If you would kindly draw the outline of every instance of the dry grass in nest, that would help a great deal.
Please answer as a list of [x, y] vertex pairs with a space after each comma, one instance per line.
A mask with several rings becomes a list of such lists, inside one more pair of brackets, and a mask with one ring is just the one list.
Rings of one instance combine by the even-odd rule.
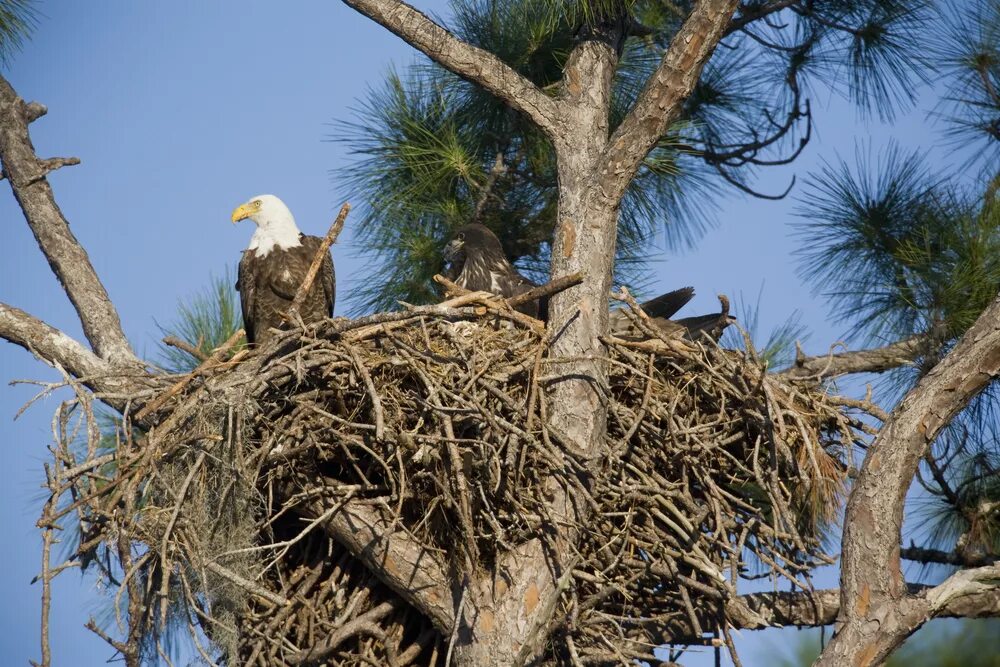
[[[164, 628], [172, 626], [215, 641], [216, 648], [201, 646], [206, 659], [216, 659], [219, 647], [233, 665], [441, 663], [447, 639], [335, 542], [301, 508], [317, 499], [332, 508], [349, 498], [374, 508], [451, 564], [456, 577], [491, 566], [502, 552], [548, 531], [547, 484], [560, 484], [587, 518], [564, 594], [565, 613], [555, 635], [584, 663], [600, 663], [610, 644], [629, 658], [651, 659], [653, 648], [680, 635], [696, 638], [724, 624], [724, 607], [741, 575], [768, 575], [808, 587], [808, 570], [830, 560], [821, 552], [822, 535], [842, 503], [845, 449], [860, 441], [860, 422], [820, 388], [770, 375], [759, 361], [741, 352], [660, 339], [607, 341], [608, 443], [597, 460], [576, 459], [546, 422], [545, 388], [558, 378], [557, 361], [547, 357], [546, 331], [480, 294], [442, 304], [351, 321], [335, 320], [284, 336], [282, 344], [205, 371], [168, 400], [144, 430], [123, 428], [112, 452], [102, 448], [92, 427], [83, 453], [65, 428], [57, 432], [58, 464], [50, 473], [50, 487], [63, 504], [46, 508], [48, 527], [73, 513], [84, 528], [81, 552], [101, 564], [103, 575], [122, 584], [120, 646], [142, 640], [146, 651], [156, 650]], [[88, 393], [77, 391], [84, 423], [93, 423]], [[308, 650], [327, 647], [321, 658]]]

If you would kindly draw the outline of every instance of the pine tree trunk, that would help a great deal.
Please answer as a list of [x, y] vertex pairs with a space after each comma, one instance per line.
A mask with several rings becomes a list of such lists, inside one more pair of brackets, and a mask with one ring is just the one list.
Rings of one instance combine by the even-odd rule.
[[[608, 383], [601, 338], [608, 326], [607, 296], [610, 288], [619, 208], [600, 191], [598, 178], [608, 138], [608, 97], [617, 56], [608, 42], [590, 41], [575, 50], [566, 67], [565, 112], [561, 121], [569, 139], [558, 146], [559, 213], [552, 253], [552, 278], [579, 271], [585, 275], [582, 284], [556, 295], [550, 305], [550, 329], [557, 332], [549, 351], [546, 375], [557, 378], [547, 386], [547, 425], [562, 451], [591, 467], [599, 460], [605, 443], [607, 406], [603, 389]], [[537, 538], [505, 556], [495, 571], [486, 576], [477, 589], [466, 592], [463, 628], [456, 646], [455, 665], [518, 665], [539, 655], [547, 642], [550, 621], [560, 598], [560, 577], [573, 567], [569, 559], [579, 532], [574, 526], [587, 521], [588, 509], [575, 504], [557, 480], [549, 480], [546, 491], [551, 498], [548, 511], [557, 525], [552, 526], [550, 550]]]

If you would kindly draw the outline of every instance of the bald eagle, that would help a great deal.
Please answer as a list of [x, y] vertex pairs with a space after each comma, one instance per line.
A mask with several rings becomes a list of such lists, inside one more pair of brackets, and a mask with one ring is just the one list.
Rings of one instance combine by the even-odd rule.
[[[442, 253], [450, 266], [452, 278], [458, 285], [471, 291], [486, 291], [508, 298], [527, 292], [537, 285], [520, 274], [506, 257], [499, 239], [491, 230], [481, 224], [469, 224], [458, 229]], [[669, 319], [694, 297], [693, 287], [685, 287], [664, 294], [640, 304], [652, 323], [668, 336], [678, 333], [693, 340], [705, 334], [717, 341], [726, 327], [734, 320], [728, 313], [728, 300], [724, 301], [722, 313], [673, 320]], [[613, 311], [611, 315], [611, 331], [617, 335], [632, 336], [638, 334], [629, 318], [622, 311]], [[548, 297], [543, 298], [520, 305], [517, 310], [533, 317], [548, 321]]]
[[[260, 195], [236, 208], [231, 215], [233, 224], [247, 218], [256, 223], [256, 229], [240, 261], [236, 286], [239, 291], [247, 340], [250, 344], [264, 345], [272, 335], [270, 329], [285, 326], [284, 318], [322, 243], [322, 238], [301, 234], [288, 207], [277, 197], [272, 195]], [[332, 258], [327, 253], [299, 311], [303, 322], [311, 323], [332, 315], [335, 297], [335, 278]]]

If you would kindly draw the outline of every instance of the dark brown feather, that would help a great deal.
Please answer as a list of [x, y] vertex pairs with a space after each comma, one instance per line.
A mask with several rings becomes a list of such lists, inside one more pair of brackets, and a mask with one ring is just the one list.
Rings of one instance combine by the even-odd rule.
[[[300, 235], [301, 246], [282, 250], [277, 247], [263, 257], [257, 256], [255, 250], [245, 250], [239, 265], [236, 287], [240, 294], [244, 326], [249, 344], [264, 345], [271, 336], [270, 329], [275, 328], [280, 329], [286, 326], [284, 318], [322, 242], [320, 237]], [[327, 253], [299, 311], [303, 321], [308, 324], [332, 315], [335, 299], [335, 276], [332, 258]]]
[[[444, 252], [450, 264], [449, 273], [454, 276], [454, 283], [470, 291], [485, 291], [507, 298], [523, 294], [537, 285], [520, 274], [507, 259], [499, 240], [491, 230], [480, 224], [470, 224], [459, 229]], [[544, 298], [542, 305], [536, 300], [517, 306], [518, 311], [536, 318], [541, 314], [543, 318], [547, 315], [547, 303]]]

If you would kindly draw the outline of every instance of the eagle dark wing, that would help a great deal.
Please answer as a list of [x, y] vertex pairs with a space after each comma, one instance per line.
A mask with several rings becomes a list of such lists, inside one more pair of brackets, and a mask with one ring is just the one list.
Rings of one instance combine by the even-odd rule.
[[[724, 331], [735, 319], [726, 313], [715, 313], [711, 314], [680, 319], [675, 321], [665, 320], [684, 329], [686, 337], [692, 340], [698, 340], [702, 335], [718, 342]], [[654, 321], [658, 326], [661, 321]]]
[[[310, 236], [301, 236], [301, 246], [287, 249], [275, 249], [263, 257], [258, 257], [253, 250], [245, 250], [238, 269], [237, 288], [240, 294], [243, 317], [248, 342], [262, 344], [266, 341], [270, 328], [281, 328], [285, 323], [284, 317], [291, 305], [322, 243], [322, 239]], [[332, 260], [328, 252], [299, 310], [299, 314], [305, 323], [312, 323], [332, 315], [335, 297], [335, 278]]]
[[706, 337], [718, 342], [726, 328], [737, 320], [729, 314], [729, 299], [723, 295], [718, 295], [721, 306], [720, 312], [716, 313], [673, 320], [662, 318], [654, 318], [653, 323], [662, 330], [669, 335], [678, 331], [683, 331], [684, 337], [690, 340], [698, 340], [702, 337]]
[[238, 268], [237, 282], [235, 286], [240, 296], [242, 314], [247, 342], [252, 344], [256, 341], [255, 318], [256, 282], [255, 265], [257, 260], [252, 250], [244, 250]]
[[[729, 300], [721, 295], [722, 312], [673, 320], [669, 318], [694, 297], [694, 288], [686, 287], [659, 296], [642, 304], [642, 308], [650, 317], [650, 323], [660, 330], [665, 336], [681, 335], [690, 340], [697, 340], [703, 336], [707, 336], [717, 342], [724, 331], [735, 319], [729, 315]], [[612, 313], [611, 331], [616, 335], [627, 337], [642, 337], [641, 333], [623, 312]]]
[[[693, 298], [695, 290], [691, 287], [685, 287], [658, 296], [641, 304], [642, 310], [654, 320], [665, 321], [677, 312]], [[617, 309], [611, 313], [611, 332], [619, 336], [640, 336], [640, 331], [636, 328], [631, 319], [623, 310]]]
[[695, 292], [693, 287], [686, 287], [663, 294], [641, 304], [642, 310], [651, 317], [671, 318], [676, 313], [693, 298]]

